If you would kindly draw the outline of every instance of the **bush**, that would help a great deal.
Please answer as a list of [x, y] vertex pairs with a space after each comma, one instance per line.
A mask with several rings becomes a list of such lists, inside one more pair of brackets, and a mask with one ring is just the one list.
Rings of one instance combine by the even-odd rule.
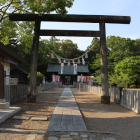
[[[40, 72], [37, 72], [37, 84], [36, 82], [37, 86], [41, 85], [39, 84], [42, 83], [44, 75]], [[30, 78], [30, 74], [28, 74], [28, 80]]]
[[102, 85], [101, 79], [101, 75], [98, 76], [94, 76], [96, 77], [90, 78], [95, 82], [92, 84], [97, 85], [99, 85], [97, 86]]

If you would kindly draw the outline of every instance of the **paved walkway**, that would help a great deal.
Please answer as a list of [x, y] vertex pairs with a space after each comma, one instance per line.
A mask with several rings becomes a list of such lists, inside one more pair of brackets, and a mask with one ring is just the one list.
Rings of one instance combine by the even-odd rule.
[[74, 97], [70, 88], [65, 88], [62, 94], [56, 107], [55, 108], [54, 112], [49, 124], [47, 131], [87, 131], [87, 129], [82, 117], [81, 113], [80, 112]]
[[6, 120], [15, 114], [20, 110], [22, 109], [19, 107], [10, 107], [7, 109], [0, 109], [0, 123], [4, 122]]
[[[18, 139], [31, 140], [117, 140], [120, 138], [115, 138], [115, 136], [119, 134], [116, 133], [99, 131], [93, 131], [87, 130], [86, 126], [84, 122], [81, 114], [78, 107], [74, 97], [70, 88], [65, 88], [54, 111], [53, 115], [51, 119], [47, 130], [45, 129], [43, 130], [42, 128], [41, 130], [37, 129], [31, 129], [11, 128], [0, 128], [0, 131], [8, 131], [8, 133], [6, 133], [7, 136], [9, 132], [9, 135], [14, 133], [18, 138]], [[19, 116], [14, 116], [13, 119], [21, 119], [19, 118], [25, 119], [29, 119], [29, 117]], [[1, 116], [2, 114], [3, 118], [8, 114], [3, 110], [4, 111], [0, 113], [0, 120], [2, 120]], [[12, 108], [12, 110], [17, 108], [15, 107], [16, 108]], [[19, 136], [20, 132], [22, 135]]]

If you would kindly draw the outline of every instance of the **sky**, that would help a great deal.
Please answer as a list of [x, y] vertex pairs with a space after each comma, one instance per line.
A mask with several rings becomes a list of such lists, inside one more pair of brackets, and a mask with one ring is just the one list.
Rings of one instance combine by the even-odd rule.
[[[109, 36], [113, 36], [111, 35], [117, 36], [134, 39], [140, 38], [140, 0], [93, 0], [75, 0], [72, 7], [68, 9], [67, 8], [68, 12], [67, 14], [89, 15], [103, 15], [122, 16], [129, 16], [131, 17], [131, 21], [130, 24], [107, 24], [106, 22], [106, 37]], [[42, 22], [41, 25], [41, 29], [45, 29], [72, 30], [92, 30], [99, 31], [99, 24], [97, 23], [74, 23], [56, 22]], [[56, 38], [61, 39], [69, 39], [71, 40], [79, 46], [77, 47], [81, 50], [86, 50], [86, 48], [90, 45], [93, 38], [94, 37], [62, 37], [56, 36]], [[51, 37], [44, 37], [43, 35], [42, 39], [48, 39]]]

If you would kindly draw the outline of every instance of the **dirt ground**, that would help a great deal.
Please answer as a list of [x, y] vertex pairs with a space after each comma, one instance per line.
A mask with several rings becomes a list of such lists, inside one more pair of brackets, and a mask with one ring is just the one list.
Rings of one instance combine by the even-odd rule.
[[101, 104], [101, 97], [97, 95], [90, 92], [78, 92], [78, 90], [73, 88], [74, 89], [71, 89], [73, 92], [79, 107], [84, 119], [86, 125], [88, 130], [100, 131], [104, 131], [113, 132], [121, 134], [121, 136], [116, 136], [114, 137], [120, 140], [140, 140], [140, 114], [137, 114], [118, 104], [111, 101], [111, 103], [112, 104], [108, 105]]
[[[43, 117], [48, 117], [48, 121], [41, 121], [23, 120], [15, 120], [11, 118], [6, 121], [0, 125], [0, 128], [8, 128], [25, 129], [34, 129], [43, 130], [47, 129], [49, 122], [50, 119], [53, 113], [54, 109], [57, 104], [62, 92], [63, 92], [63, 88], [56, 88], [52, 90], [50, 90], [50, 93], [39, 93], [37, 96], [37, 102], [35, 103], [27, 103], [25, 98], [22, 100], [11, 104], [11, 106], [17, 106], [23, 108], [19, 112], [14, 115], [18, 116]], [[11, 133], [11, 131], [7, 132], [8, 131], [4, 131], [0, 132], [0, 140], [25, 140], [26, 136], [27, 138], [28, 133], [14, 132]], [[41, 132], [41, 134], [43, 133], [45, 132]]]
[[[97, 95], [89, 92], [80, 92], [75, 88], [71, 88], [72, 91], [79, 107], [84, 119], [86, 125], [88, 130], [97, 131], [115, 132], [121, 135], [114, 135], [112, 136], [118, 140], [139, 140], [140, 138], [140, 115], [133, 112], [113, 102], [112, 101], [110, 105], [105, 105], [100, 103], [100, 96]], [[19, 106], [23, 109], [16, 114], [18, 116], [22, 115], [23, 116], [29, 116], [48, 117], [48, 121], [42, 121], [20, 120], [15, 120], [11, 118], [6, 121], [0, 125], [0, 128], [8, 128], [29, 129], [35, 129], [42, 130], [47, 129], [49, 121], [53, 113], [54, 109], [57, 104], [63, 90], [63, 88], [56, 88], [52, 90], [50, 90], [50, 93], [41, 93], [37, 95], [37, 102], [35, 103], [26, 103], [26, 99], [22, 100], [23, 101], [16, 102], [10, 105], [13, 106]], [[30, 134], [27, 132], [18, 132], [4, 131], [0, 131], [0, 140], [25, 140], [25, 138]], [[41, 137], [45, 132], [41, 131], [40, 134], [40, 139], [36, 139], [39, 140], [43, 140]]]

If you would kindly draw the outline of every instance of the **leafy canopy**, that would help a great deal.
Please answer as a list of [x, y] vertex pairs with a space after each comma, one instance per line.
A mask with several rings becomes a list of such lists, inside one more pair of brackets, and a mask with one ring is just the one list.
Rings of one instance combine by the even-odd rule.
[[128, 57], [124, 59], [115, 65], [115, 69], [114, 74], [110, 76], [110, 83], [113, 84], [113, 83], [120, 86], [128, 87], [132, 84], [138, 82], [140, 80], [139, 76], [140, 74], [139, 70], [140, 72], [140, 56], [131, 56], [133, 57]]
[[[18, 38], [18, 40], [20, 40], [20, 36], [26, 36], [26, 31], [24, 30], [30, 30], [30, 28], [31, 28], [33, 32], [33, 25], [35, 24], [30, 22], [30, 26], [28, 22], [17, 22], [9, 21], [8, 15], [10, 14], [8, 13], [16, 13], [25, 14], [29, 13], [36, 14], [46, 14], [51, 12], [55, 12], [64, 15], [67, 13], [67, 9], [65, 8], [69, 8], [73, 5], [73, 1], [75, 0], [28, 0], [1, 0], [0, 7], [0, 34], [1, 42], [5, 44], [8, 44], [9, 42], [9, 38]], [[19, 28], [23, 26], [25, 27], [21, 28]], [[32, 28], [30, 27], [31, 25], [32, 27]]]

